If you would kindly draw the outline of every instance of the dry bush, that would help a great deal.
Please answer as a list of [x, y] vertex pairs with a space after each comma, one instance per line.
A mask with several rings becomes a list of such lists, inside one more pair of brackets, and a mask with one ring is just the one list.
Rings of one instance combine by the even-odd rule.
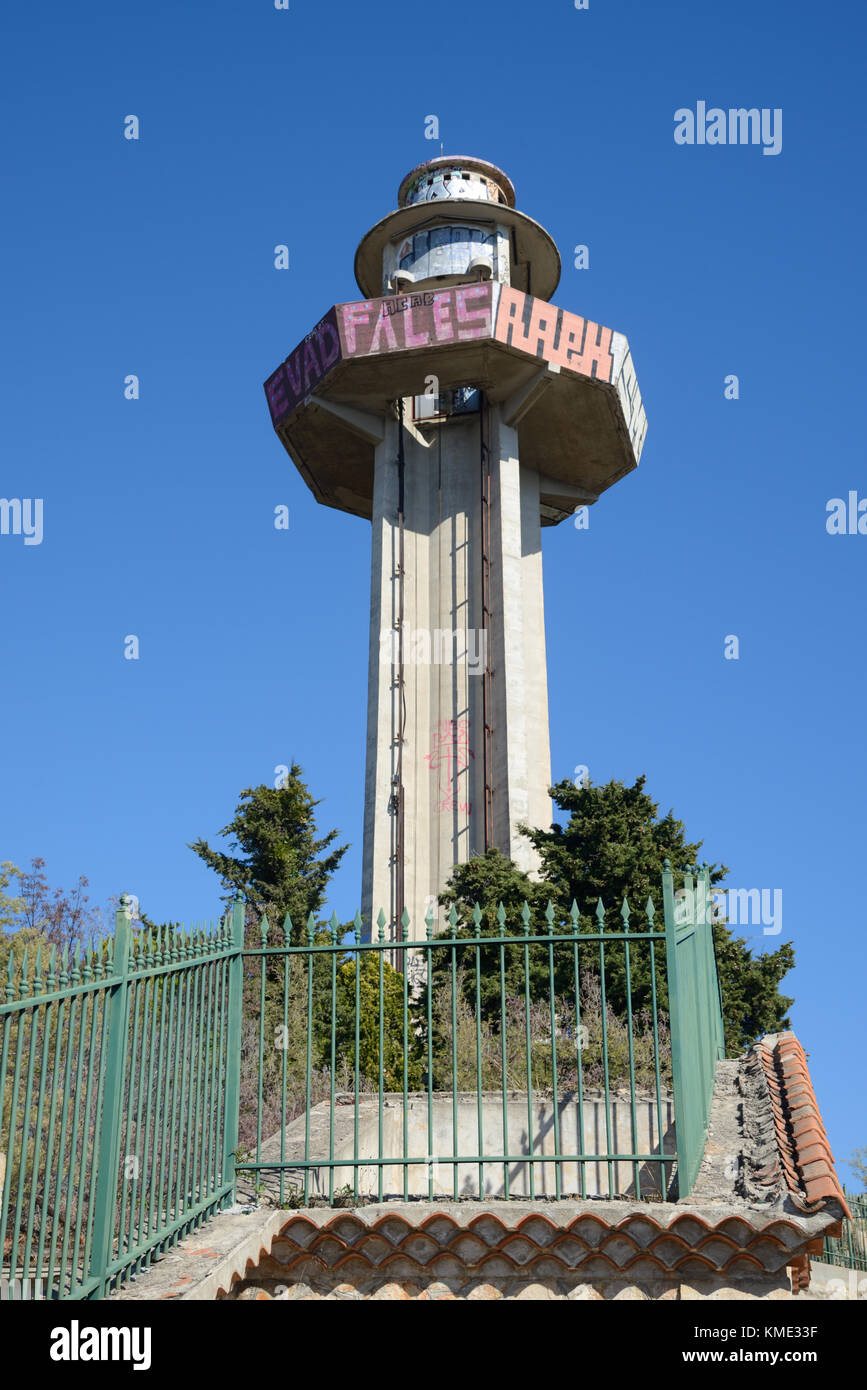
[[[529, 1045], [525, 998], [512, 996], [505, 998], [504, 1029], [477, 1017], [466, 998], [459, 972], [454, 985], [457, 1045], [453, 1047], [452, 988], [448, 982], [435, 989], [432, 1011], [434, 1040], [434, 1084], [436, 1089], [483, 1090], [497, 1090], [503, 1087], [503, 1054], [505, 1041], [505, 1085], [508, 1090], [527, 1091], [528, 1079], [534, 1092], [545, 1094], [553, 1089], [555, 1052], [557, 1085], [560, 1094], [579, 1090], [602, 1089], [605, 1079], [605, 1057], [608, 1062], [608, 1084], [612, 1090], [629, 1086], [629, 1022], [617, 1016], [606, 1001], [604, 1029], [601, 990], [598, 976], [591, 972], [581, 973], [580, 1024], [573, 999], [555, 997], [553, 1046], [550, 1002], [529, 1001]], [[631, 1029], [636, 1089], [653, 1092], [656, 1084], [655, 1057], [656, 1051], [651, 1010], [641, 1009], [632, 1014]], [[661, 1088], [671, 1088], [671, 1051], [667, 1016], [659, 1011], [657, 1027]], [[477, 1064], [481, 1054], [481, 1081]]]

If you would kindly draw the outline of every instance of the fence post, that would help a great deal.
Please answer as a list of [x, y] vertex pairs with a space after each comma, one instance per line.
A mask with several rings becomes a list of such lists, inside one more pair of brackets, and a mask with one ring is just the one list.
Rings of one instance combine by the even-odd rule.
[[707, 932], [706, 945], [708, 974], [710, 983], [710, 997], [709, 1006], [714, 1025], [714, 1040], [716, 1047], [716, 1060], [725, 1059], [725, 1040], [722, 1010], [722, 999], [716, 955], [713, 929], [714, 917], [714, 906], [710, 881], [710, 870], [707, 864], [704, 868], [705, 890], [705, 900], [707, 904]]
[[129, 1013], [129, 978], [131, 935], [131, 916], [129, 898], [125, 894], [120, 897], [120, 907], [116, 915], [115, 932], [112, 949], [112, 972], [117, 978], [104, 1005], [109, 1011], [106, 1045], [107, 1051], [104, 1087], [99, 1128], [94, 1137], [94, 1157], [97, 1167], [93, 1240], [89, 1274], [101, 1281], [88, 1296], [101, 1299], [108, 1291], [107, 1269], [110, 1263], [116, 1216], [122, 1111], [126, 1062]]
[[714, 1070], [718, 1049], [718, 1040], [715, 1016], [715, 1005], [712, 996], [713, 956], [710, 935], [708, 886], [705, 866], [701, 865], [696, 867], [695, 912], [694, 916], [695, 944], [694, 959], [697, 979], [696, 998], [697, 1031], [700, 1039], [700, 1090], [703, 1108], [709, 1107], [710, 1098], [706, 1091], [708, 1084], [712, 1087]]
[[231, 911], [232, 953], [229, 958], [228, 977], [226, 1080], [223, 1143], [223, 1182], [232, 1184], [232, 1190], [223, 1200], [223, 1208], [231, 1206], [234, 1200], [234, 1187], [239, 1125], [241, 1043], [245, 906], [243, 897], [235, 898]]
[[679, 970], [673, 877], [670, 861], [666, 858], [662, 875], [666, 946], [666, 966], [668, 986], [670, 1036], [672, 1063], [672, 1080], [674, 1096], [678, 1182], [678, 1191], [681, 1198], [688, 1195], [691, 1185], [689, 1175], [692, 1165], [686, 1072], [685, 1041], [681, 1024], [682, 997], [680, 991]]

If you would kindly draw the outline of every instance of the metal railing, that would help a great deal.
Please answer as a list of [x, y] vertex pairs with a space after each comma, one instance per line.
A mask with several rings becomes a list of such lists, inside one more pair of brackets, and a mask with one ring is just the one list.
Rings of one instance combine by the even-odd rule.
[[845, 1197], [851, 1213], [851, 1220], [843, 1218], [840, 1238], [825, 1237], [822, 1258], [830, 1263], [861, 1271], [867, 1271], [867, 1193], [856, 1194], [845, 1191]]
[[4, 1000], [0, 1005], [0, 1234], [4, 1291], [37, 1287], [45, 1298], [76, 1299], [100, 1297], [214, 1212], [233, 1193], [237, 1111], [237, 1055], [239, 1048], [241, 908], [223, 922], [190, 932], [161, 929], [133, 934], [127, 905], [122, 906], [112, 941], [24, 956], [19, 968], [10, 953]]
[[453, 909], [438, 933], [429, 915], [422, 939], [411, 938], [408, 917], [389, 940], [382, 913], [368, 941], [361, 925], [247, 922], [240, 898], [224, 921], [189, 932], [160, 927], [133, 933], [127, 907], [120, 910], [113, 942], [10, 959], [0, 1017], [0, 1274], [4, 1288], [38, 1287], [51, 1299], [101, 1298], [236, 1196], [267, 1190], [279, 1205], [413, 1198], [616, 1196], [655, 1199], [690, 1193], [701, 1159], [723, 1030], [705, 869], [676, 895], [669, 866], [663, 875], [664, 929], [657, 926], [652, 900], [638, 918], [627, 907], [559, 920], [552, 906], [535, 925], [526, 906], [510, 929], [503, 907], [487, 921], [478, 909], [464, 922]]
[[689, 1194], [695, 1184], [704, 1150], [713, 1092], [716, 1062], [725, 1056], [722, 1003], [715, 957], [712, 927], [713, 915], [709, 871], [705, 865], [694, 874], [686, 872], [682, 891], [676, 896], [670, 862], [666, 860], [663, 875], [663, 894], [667, 949], [668, 987], [671, 1018], [671, 1040], [675, 1111], [677, 1118], [678, 1186], [681, 1197]]
[[[484, 923], [479, 908], [463, 927], [453, 909], [445, 931], [435, 935], [430, 916], [422, 939], [412, 938], [406, 916], [396, 939], [387, 937], [382, 913], [372, 940], [363, 940], [360, 920], [344, 935], [335, 917], [326, 933], [311, 920], [299, 935], [288, 920], [277, 930], [262, 920], [258, 942], [245, 947], [245, 972], [258, 991], [258, 1053], [246, 1060], [257, 1082], [247, 1095], [241, 1130], [247, 1142], [238, 1169], [257, 1176], [252, 1191], [268, 1189], [277, 1202], [397, 1197], [650, 1195], [666, 1196], [676, 1159], [679, 1195], [687, 1195], [695, 1181], [704, 1147], [717, 1059], [724, 1055], [721, 1008], [712, 937], [708, 871], [688, 875], [676, 902], [670, 867], [664, 875], [665, 931], [657, 929], [651, 900], [637, 930], [625, 902], [613, 929], [600, 901], [595, 923], [579, 918], [577, 907], [559, 923], [550, 904], [543, 923], [533, 927], [526, 905], [518, 928], [510, 932], [502, 906], [495, 922]], [[671, 1041], [659, 1002], [666, 955]]]

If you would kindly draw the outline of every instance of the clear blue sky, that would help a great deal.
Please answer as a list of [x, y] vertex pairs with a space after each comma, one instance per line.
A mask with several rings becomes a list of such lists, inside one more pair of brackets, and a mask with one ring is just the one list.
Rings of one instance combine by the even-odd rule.
[[[581, 13], [569, 1], [363, 5], [296, 0], [282, 13], [269, 0], [71, 5], [53, 0], [4, 13], [2, 108], [2, 496], [44, 498], [44, 543], [0, 535], [3, 644], [0, 858], [45, 857], [52, 883], [88, 875], [96, 901], [126, 889], [156, 918], [199, 919], [218, 910], [218, 884], [185, 844], [226, 824], [242, 786], [273, 779], [275, 764], [301, 762], [323, 815], [352, 844], [332, 899], [341, 915], [356, 908], [360, 886], [370, 526], [316, 505], [271, 431], [261, 382], [332, 303], [359, 297], [351, 269], [359, 237], [395, 204], [400, 177], [439, 148], [424, 139], [424, 116], [437, 114], [446, 153], [476, 153], [503, 166], [516, 184], [519, 206], [552, 231], [565, 260], [556, 302], [629, 335], [650, 424], [642, 466], [594, 507], [586, 534], [567, 523], [544, 536], [553, 771], [557, 779], [586, 763], [595, 782], [647, 773], [649, 791], [731, 868], [731, 886], [783, 889], [783, 934], [797, 949], [794, 1016], [838, 1158], [867, 1140], [864, 1110], [865, 536], [828, 536], [825, 502], [867, 488], [864, 445], [864, 7], [852, 4], [597, 0]], [[697, 104], [783, 108], [783, 151], [674, 144], [674, 111]], [[589, 245], [590, 270], [574, 270], [569, 248]], [[141, 376], [141, 400], [123, 400], [126, 374]], [[290, 245], [291, 270], [273, 269], [275, 244]], [[273, 530], [273, 508], [291, 507], [290, 531]], [[125, 635], [140, 637], [140, 661], [123, 659]], [[141, 119], [139, 142], [122, 138], [128, 113]], [[723, 659], [726, 635], [740, 637], [740, 660]], [[728, 373], [740, 377], [740, 400], [723, 399]]]

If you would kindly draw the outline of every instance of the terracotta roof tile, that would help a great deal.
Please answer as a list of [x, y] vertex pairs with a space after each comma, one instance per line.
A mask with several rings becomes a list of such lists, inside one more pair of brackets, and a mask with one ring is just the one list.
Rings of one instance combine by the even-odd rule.
[[810, 1077], [804, 1048], [791, 1032], [763, 1037], [752, 1050], [760, 1062], [771, 1094], [776, 1136], [782, 1166], [793, 1196], [805, 1196], [810, 1203], [836, 1198], [845, 1213], [849, 1215], [845, 1197], [834, 1167], [834, 1162]]
[[631, 1278], [726, 1274], [730, 1277], [778, 1273], [787, 1266], [793, 1269], [793, 1288], [807, 1286], [807, 1251], [817, 1248], [817, 1240], [799, 1220], [776, 1216], [770, 1220], [725, 1213], [687, 1211], [662, 1205], [657, 1212], [644, 1207], [608, 1217], [586, 1211], [555, 1221], [538, 1212], [504, 1220], [489, 1212], [462, 1223], [441, 1212], [433, 1212], [415, 1224], [405, 1218], [371, 1213], [367, 1221], [343, 1212], [315, 1223], [302, 1217], [291, 1218], [273, 1242], [269, 1264], [298, 1278], [314, 1277], [317, 1271], [338, 1270], [345, 1279], [358, 1279], [378, 1269], [399, 1280], [458, 1276], [470, 1269], [486, 1277], [564, 1277], [579, 1271], [582, 1277]]
[[[790, 1197], [803, 1210], [814, 1211], [830, 1200], [838, 1202], [846, 1216], [850, 1216], [844, 1193], [835, 1170], [833, 1157], [812, 1084], [803, 1048], [792, 1032], [763, 1037], [751, 1052], [758, 1059], [767, 1083], [780, 1163]], [[810, 1253], [821, 1253], [821, 1242], [814, 1241], [790, 1263], [793, 1291], [807, 1288], [810, 1281]], [[754, 1176], [760, 1186], [769, 1176], [767, 1166]]]

